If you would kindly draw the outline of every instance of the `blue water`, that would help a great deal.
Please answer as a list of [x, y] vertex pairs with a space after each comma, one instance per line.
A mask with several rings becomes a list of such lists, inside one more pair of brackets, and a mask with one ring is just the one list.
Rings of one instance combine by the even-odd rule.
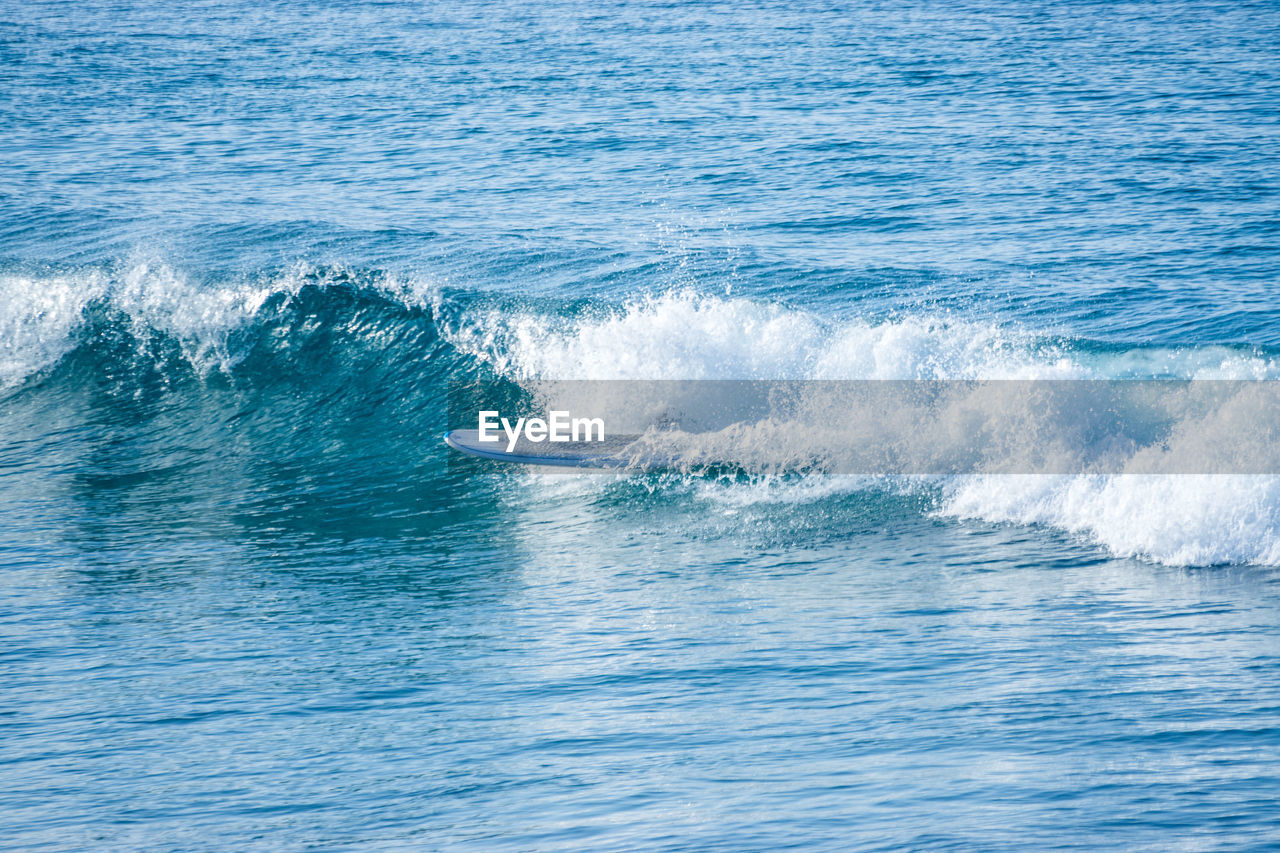
[[821, 477], [543, 477], [453, 458], [441, 440], [451, 386], [504, 392], [536, 378], [1280, 377], [1280, 7], [1272, 3], [516, 3], [84, 2], [5, 2], [0, 39], [0, 849], [846, 850], [1251, 849], [1280, 841], [1280, 481], [1275, 478], [1083, 478], [892, 482]]

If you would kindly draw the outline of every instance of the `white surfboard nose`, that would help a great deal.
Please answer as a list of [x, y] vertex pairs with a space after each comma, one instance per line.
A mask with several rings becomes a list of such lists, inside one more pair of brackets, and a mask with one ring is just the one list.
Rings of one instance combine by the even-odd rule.
[[632, 446], [640, 437], [636, 435], [613, 436], [598, 441], [536, 442], [522, 436], [513, 446], [504, 441], [481, 441], [479, 431], [474, 429], [456, 429], [445, 432], [444, 441], [452, 448], [469, 456], [522, 464], [574, 468], [634, 468], [639, 469], [659, 467], [670, 462], [632, 452]]

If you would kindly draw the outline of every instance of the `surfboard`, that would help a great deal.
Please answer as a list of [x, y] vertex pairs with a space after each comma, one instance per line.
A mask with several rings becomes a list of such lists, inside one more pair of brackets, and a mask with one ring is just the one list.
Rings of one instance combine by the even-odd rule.
[[595, 441], [552, 442], [548, 441], [534, 442], [521, 435], [514, 446], [509, 451], [506, 436], [497, 441], [479, 441], [479, 431], [472, 429], [458, 429], [445, 433], [444, 440], [449, 446], [469, 456], [512, 463], [567, 468], [604, 469], [640, 469], [660, 467], [670, 461], [657, 458], [652, 453], [640, 453], [633, 446], [641, 436], [635, 435], [618, 435]]

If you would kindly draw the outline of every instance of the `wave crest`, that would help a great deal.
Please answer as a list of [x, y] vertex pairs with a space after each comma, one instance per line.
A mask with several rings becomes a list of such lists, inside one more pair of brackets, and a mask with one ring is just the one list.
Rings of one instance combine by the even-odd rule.
[[418, 281], [404, 281], [382, 273], [365, 273], [301, 264], [279, 271], [239, 280], [201, 281], [162, 261], [144, 260], [110, 271], [95, 269], [51, 275], [0, 272], [0, 390], [9, 390], [58, 363], [84, 341], [83, 334], [95, 311], [117, 318], [141, 349], [159, 337], [175, 342], [183, 359], [201, 374], [231, 371], [247, 353], [233, 344], [238, 334], [267, 321], [263, 309], [282, 305], [309, 286], [323, 290], [336, 285], [366, 289], [395, 300], [406, 307], [427, 307], [436, 297], [436, 288]]

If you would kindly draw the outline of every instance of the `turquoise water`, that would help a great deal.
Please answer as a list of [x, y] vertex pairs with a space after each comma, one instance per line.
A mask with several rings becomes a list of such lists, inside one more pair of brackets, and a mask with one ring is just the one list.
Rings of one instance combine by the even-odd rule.
[[1259, 849], [1280, 839], [1280, 480], [1265, 477], [1073, 478], [891, 482], [853, 478], [704, 476], [546, 477], [453, 458], [441, 437], [451, 386], [504, 394], [536, 378], [766, 378], [1173, 377], [1280, 378], [1280, 9], [1273, 4], [775, 3], [129, 3], [7, 3], [0, 30], [0, 849], [984, 850]]

